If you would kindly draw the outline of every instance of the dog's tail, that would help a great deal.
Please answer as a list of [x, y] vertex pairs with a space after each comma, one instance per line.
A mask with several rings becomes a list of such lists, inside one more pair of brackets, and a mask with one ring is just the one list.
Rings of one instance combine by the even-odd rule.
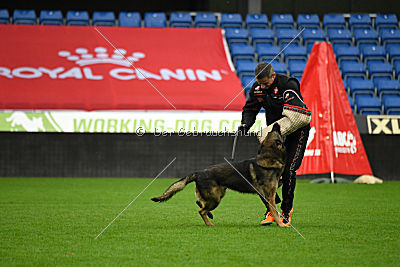
[[186, 185], [196, 180], [198, 174], [194, 173], [190, 175], [185, 177], [171, 185], [163, 194], [157, 197], [152, 198], [151, 200], [155, 202], [163, 202], [168, 200], [178, 192], [182, 190], [186, 187]]

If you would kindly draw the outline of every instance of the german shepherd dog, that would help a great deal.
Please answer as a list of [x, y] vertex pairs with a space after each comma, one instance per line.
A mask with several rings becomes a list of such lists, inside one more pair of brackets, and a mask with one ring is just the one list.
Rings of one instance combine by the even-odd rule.
[[279, 180], [284, 170], [286, 159], [286, 150], [284, 146], [284, 141], [281, 135], [279, 125], [275, 124], [272, 130], [259, 146], [256, 158], [246, 160], [232, 163], [233, 167], [228, 163], [212, 166], [199, 172], [195, 172], [174, 183], [161, 195], [151, 199], [156, 202], [165, 202], [178, 192], [184, 189], [186, 185], [192, 182], [196, 183], [195, 193], [197, 199], [196, 203], [201, 208], [198, 212], [207, 226], [214, 226], [207, 217], [213, 218], [211, 211], [215, 209], [219, 204], [227, 189], [235, 190], [244, 193], [262, 194], [261, 198], [266, 206], [268, 205], [277, 225], [281, 227], [285, 226], [282, 222], [278, 214], [275, 201], [275, 196], [278, 188]]

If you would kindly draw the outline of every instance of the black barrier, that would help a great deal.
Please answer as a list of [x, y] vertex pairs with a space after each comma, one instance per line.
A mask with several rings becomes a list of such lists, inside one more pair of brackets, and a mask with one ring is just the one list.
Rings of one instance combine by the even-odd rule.
[[[180, 177], [214, 164], [225, 163], [224, 157], [230, 158], [232, 150], [233, 136], [179, 136], [175, 134], [168, 136], [155, 136], [151, 134], [140, 136], [129, 134], [79, 134], [37, 133], [8, 133], [2, 132], [0, 136], [0, 177], [154, 177], [170, 162], [176, 157], [175, 161], [160, 177]], [[374, 175], [384, 179], [400, 179], [400, 166], [397, 155], [400, 144], [400, 136], [376, 135], [361, 134], [362, 138]], [[235, 155], [236, 160], [254, 157], [257, 150], [258, 143], [255, 136], [239, 137]]]

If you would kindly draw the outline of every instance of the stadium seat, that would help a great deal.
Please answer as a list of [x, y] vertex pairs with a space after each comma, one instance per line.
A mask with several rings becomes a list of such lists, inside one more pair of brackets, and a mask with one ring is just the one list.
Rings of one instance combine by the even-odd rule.
[[389, 77], [381, 76], [377, 76], [372, 79], [375, 87], [376, 88], [378, 87], [380, 82], [383, 81], [388, 81], [393, 80]]
[[327, 30], [327, 34], [330, 41], [334, 43], [347, 43], [351, 45], [352, 45], [353, 40], [352, 39], [352, 35], [350, 31], [350, 30], [337, 28], [331, 29], [331, 28]]
[[287, 69], [285, 63], [274, 60], [274, 61], [271, 62], [271, 64], [273, 68], [275, 73], [279, 73], [282, 74], [287, 75]]
[[306, 47], [302, 46], [292, 45], [290, 45], [283, 51], [284, 57], [285, 62], [288, 63], [288, 60], [293, 59], [298, 59], [307, 60], [307, 51]]
[[336, 52], [336, 58], [339, 64], [340, 64], [342, 60], [349, 60], [360, 61], [360, 51], [358, 47], [359, 46], [350, 46], [346, 47], [339, 47]]
[[8, 24], [10, 23], [10, 19], [8, 10], [6, 9], [0, 9], [0, 24]]
[[372, 80], [375, 76], [383, 76], [391, 78], [393, 77], [393, 70], [391, 64], [386, 62], [368, 62], [367, 64], [368, 74], [369, 72], [369, 76]]
[[307, 46], [308, 44], [313, 43], [319, 41], [326, 41], [325, 33], [324, 30], [320, 29], [310, 29], [306, 28], [302, 33], [302, 36], [304, 44], [305, 45]]
[[273, 29], [278, 28], [276, 27], [283, 28], [294, 28], [294, 20], [292, 15], [290, 14], [273, 14], [271, 18], [271, 25]]
[[89, 19], [89, 15], [87, 11], [68, 11], [66, 17], [66, 25], [89, 25], [90, 23]]
[[283, 28], [279, 28], [274, 32], [276, 33], [277, 43], [280, 47], [283, 44], [291, 42], [291, 43], [295, 43], [300, 44], [300, 35], [298, 30], [294, 29]]
[[259, 43], [268, 43], [273, 44], [274, 42], [274, 33], [271, 29], [255, 28], [251, 28], [250, 31], [251, 41], [254, 46], [255, 46]]
[[244, 92], [247, 99], [248, 96], [248, 93], [251, 88], [251, 87], [255, 81], [254, 72], [252, 77], [248, 75], [242, 76], [241, 81], [242, 87], [244, 88]]
[[180, 27], [187, 28], [192, 27], [193, 21], [191, 16], [190, 13], [185, 13], [181, 12], [177, 13], [178, 12], [172, 12], [170, 16], [169, 25], [171, 27]]
[[364, 63], [366, 63], [370, 60], [378, 60], [385, 61], [386, 59], [386, 51], [384, 47], [383, 46], [369, 45], [368, 46], [364, 46], [362, 49], [362, 54]]
[[278, 46], [274, 46], [267, 44], [260, 44], [256, 46], [257, 59], [260, 63], [262, 61], [269, 62], [273, 59], [279, 61], [281, 60], [280, 48]]
[[379, 81], [377, 88], [377, 94], [382, 100], [382, 95], [387, 94], [399, 94], [400, 96], [400, 81], [396, 80], [381, 80], [383, 81]]
[[362, 43], [371, 43], [373, 44], [378, 45], [379, 41], [378, 37], [378, 33], [373, 29], [354, 29], [353, 34], [356, 45], [358, 45]]
[[375, 27], [378, 31], [382, 28], [397, 28], [398, 26], [398, 20], [396, 15], [394, 14], [377, 14], [376, 16], [375, 23]]
[[288, 63], [288, 67], [289, 73], [291, 76], [298, 76], [296, 75], [302, 76], [303, 73], [306, 66], [306, 62], [304, 61], [291, 61]]
[[400, 43], [398, 44], [393, 44], [390, 46], [389, 46], [387, 50], [390, 62], [391, 62], [393, 65], [396, 60], [400, 60]]
[[247, 29], [229, 28], [228, 27], [225, 31], [225, 36], [228, 43], [229, 44], [235, 42], [239, 43], [243, 43], [248, 44], [248, 40], [249, 34]]
[[242, 16], [238, 13], [223, 13], [221, 14], [220, 27], [225, 28], [241, 28], [243, 23], [242, 18]]
[[63, 16], [60, 10], [41, 10], [40, 15], [39, 23], [42, 25], [63, 25]]
[[249, 28], [267, 28], [268, 26], [268, 19], [267, 15], [263, 14], [247, 14], [246, 17], [246, 27]]
[[297, 26], [298, 28], [302, 27], [306, 27], [307, 29], [314, 28], [320, 28], [320, 20], [318, 15], [316, 14], [299, 14], [297, 17]]
[[234, 63], [239, 59], [247, 59], [252, 61], [255, 60], [254, 51], [254, 50], [253, 46], [249, 45], [242, 45], [244, 46], [240, 46], [232, 47], [231, 51], [231, 55]]
[[195, 17], [195, 21], [194, 23], [195, 27], [202, 27], [213, 28], [217, 27], [217, 19], [214, 13], [197, 13]]
[[400, 112], [400, 96], [398, 95], [387, 95], [383, 100], [384, 112], [389, 115], [393, 114], [394, 113], [399, 114]]
[[141, 16], [139, 12], [120, 12], [118, 18], [119, 26], [126, 27], [141, 27]]
[[386, 46], [387, 43], [400, 43], [400, 29], [382, 29], [381, 32], [381, 40], [382, 44]]
[[349, 95], [353, 96], [353, 97], [357, 94], [369, 94], [373, 96], [375, 95], [375, 88], [372, 80], [356, 79], [349, 82]]
[[238, 78], [242, 78], [242, 76], [246, 75], [250, 76], [254, 76], [254, 72], [255, 68], [258, 64], [257, 62], [238, 62], [237, 65], [237, 69], [236, 67], [237, 75], [240, 77]]
[[394, 69], [396, 78], [399, 79], [400, 79], [400, 61], [396, 61], [393, 65], [394, 65]]
[[167, 22], [166, 15], [164, 12], [146, 12], [144, 18], [144, 26], [147, 27], [165, 27], [167, 26]]
[[349, 62], [343, 61], [345, 62], [341, 62], [341, 69], [343, 78], [346, 79], [349, 77], [361, 77], [366, 78], [366, 71], [363, 63], [359, 62]]
[[354, 97], [355, 101], [356, 111], [360, 114], [364, 114], [367, 112], [374, 112], [374, 114], [381, 114], [382, 106], [380, 99], [376, 97], [369, 95], [363, 94], [359, 94]]
[[27, 24], [32, 25], [37, 24], [37, 20], [35, 11], [33, 10], [27, 10], [15, 9], [13, 13], [13, 23], [16, 24]]
[[95, 11], [94, 13], [93, 11], [92, 21], [92, 25], [103, 26], [115, 26], [116, 24], [114, 12], [110, 11]]
[[367, 14], [351, 14], [349, 20], [349, 27], [352, 31], [356, 28], [364, 28], [362, 29], [368, 28], [372, 28], [372, 22], [370, 16]]
[[346, 26], [346, 22], [343, 14], [325, 14], [323, 17], [323, 26], [325, 29], [332, 28], [339, 28], [344, 29]]
[[334, 53], [336, 54], [339, 48], [344, 48], [352, 46], [353, 45], [351, 45], [348, 43], [333, 43], [332, 45]]

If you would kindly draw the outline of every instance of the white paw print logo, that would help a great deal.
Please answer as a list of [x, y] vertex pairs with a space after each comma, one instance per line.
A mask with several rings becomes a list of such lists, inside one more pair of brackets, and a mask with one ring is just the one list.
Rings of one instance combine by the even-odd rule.
[[100, 64], [109, 63], [129, 67], [133, 63], [137, 62], [141, 59], [145, 57], [145, 54], [141, 52], [134, 52], [130, 55], [127, 55], [127, 50], [120, 48], [115, 49], [112, 55], [108, 54], [106, 48], [102, 47], [96, 47], [93, 52], [95, 53], [89, 53], [88, 49], [84, 48], [79, 48], [75, 49], [75, 54], [73, 54], [69, 51], [59, 51], [58, 55], [67, 59], [67, 60], [76, 62], [78, 65], [83, 66], [96, 64]]

